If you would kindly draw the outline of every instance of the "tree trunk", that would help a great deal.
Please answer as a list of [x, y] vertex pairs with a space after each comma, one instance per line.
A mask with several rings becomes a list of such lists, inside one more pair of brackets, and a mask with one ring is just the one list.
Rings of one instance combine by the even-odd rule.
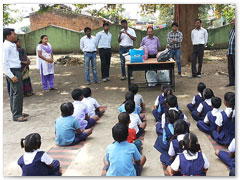
[[192, 57], [192, 47], [191, 36], [191, 32], [195, 27], [195, 19], [199, 18], [198, 17], [198, 10], [201, 5], [199, 4], [176, 4], [175, 6], [175, 10], [174, 19], [179, 25], [179, 32], [180, 30], [183, 34], [183, 40], [181, 50], [181, 61], [183, 66], [191, 62]]

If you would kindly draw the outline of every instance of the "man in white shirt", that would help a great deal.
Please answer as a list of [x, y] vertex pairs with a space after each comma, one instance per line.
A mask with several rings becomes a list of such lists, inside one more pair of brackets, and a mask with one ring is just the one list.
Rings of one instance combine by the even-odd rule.
[[3, 31], [3, 36], [4, 40], [3, 47], [3, 71], [6, 76], [8, 81], [10, 84], [10, 104], [11, 110], [13, 117], [13, 121], [20, 122], [27, 121], [27, 116], [30, 116], [29, 115], [22, 112], [23, 110], [23, 94], [22, 79], [22, 75], [20, 70], [21, 66], [21, 62], [19, 58], [19, 54], [15, 43], [17, 40], [17, 36], [13, 29], [7, 28], [6, 27]]
[[[201, 27], [202, 22], [200, 19], [196, 19], [195, 24], [195, 26], [196, 28], [192, 30], [191, 34], [191, 38], [193, 46], [192, 59], [192, 76], [190, 76], [190, 78], [194, 78], [196, 77], [201, 78], [201, 74], [203, 58], [204, 54], [204, 49], [207, 43], [208, 39], [208, 34], [207, 30]], [[196, 65], [196, 61], [198, 57], [198, 70], [197, 72]]]
[[[123, 29], [119, 32], [118, 41], [120, 44], [120, 53], [121, 67], [122, 75], [121, 80], [125, 80], [126, 79], [125, 62], [125, 57], [122, 55], [129, 52], [129, 50], [133, 48], [133, 41], [137, 40], [136, 39], [136, 34], [134, 30], [134, 29], [128, 27], [127, 21], [125, 19], [121, 21], [121, 26], [122, 24]], [[132, 81], [133, 79], [132, 74], [130, 74]]]
[[96, 54], [96, 48], [97, 44], [96, 39], [94, 36], [91, 36], [91, 28], [87, 27], [84, 29], [85, 35], [80, 40], [80, 48], [84, 53], [85, 70], [86, 80], [86, 84], [89, 85], [90, 85], [90, 72], [89, 74], [90, 63], [91, 61], [92, 66], [92, 70], [94, 78], [94, 82], [97, 83], [99, 83], [97, 75], [97, 71]]
[[101, 61], [101, 66], [102, 78], [103, 82], [106, 82], [110, 80], [109, 75], [110, 64], [111, 58], [111, 47], [112, 35], [109, 31], [109, 24], [105, 22], [103, 25], [103, 30], [97, 33], [96, 35], [96, 39], [98, 46], [99, 54]]

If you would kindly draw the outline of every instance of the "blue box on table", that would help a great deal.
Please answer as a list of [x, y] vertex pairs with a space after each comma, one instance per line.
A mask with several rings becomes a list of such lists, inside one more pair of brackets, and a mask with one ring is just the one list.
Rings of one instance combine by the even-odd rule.
[[129, 53], [131, 57], [130, 62], [131, 63], [137, 63], [142, 62], [143, 64], [144, 60], [143, 61], [144, 50], [142, 49], [130, 49], [130, 52]]

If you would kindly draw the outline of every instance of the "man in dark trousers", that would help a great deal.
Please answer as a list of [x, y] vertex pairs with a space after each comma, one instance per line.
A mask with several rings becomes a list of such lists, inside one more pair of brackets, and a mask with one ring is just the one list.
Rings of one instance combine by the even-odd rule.
[[[207, 43], [208, 38], [208, 34], [207, 30], [201, 27], [202, 23], [203, 22], [199, 19], [196, 19], [195, 22], [195, 29], [192, 30], [191, 34], [191, 38], [193, 46], [192, 59], [192, 74], [190, 77], [190, 78], [194, 78], [196, 77], [201, 78], [201, 74], [203, 58], [204, 54], [204, 49]], [[198, 58], [198, 70], [197, 72], [196, 66], [196, 62]]]
[[30, 116], [27, 114], [22, 112], [23, 110], [23, 93], [22, 78], [22, 74], [20, 70], [21, 68], [21, 62], [19, 58], [19, 54], [17, 50], [16, 44], [15, 44], [17, 40], [17, 36], [13, 29], [7, 28], [6, 27], [3, 31], [3, 36], [4, 40], [3, 47], [3, 71], [6, 76], [8, 81], [10, 84], [10, 104], [11, 110], [13, 117], [13, 121], [18, 122], [22, 122], [27, 121], [27, 116]]
[[229, 34], [229, 38], [228, 51], [227, 55], [228, 61], [228, 68], [229, 80], [229, 84], [226, 85], [226, 87], [231, 86], [235, 86], [235, 17], [232, 21], [232, 25], [233, 27]]
[[109, 31], [109, 24], [105, 22], [103, 25], [103, 30], [97, 33], [96, 35], [96, 39], [98, 46], [99, 53], [101, 61], [101, 65], [102, 79], [103, 82], [106, 82], [110, 80], [109, 73], [110, 68], [111, 54], [111, 47], [112, 35]]

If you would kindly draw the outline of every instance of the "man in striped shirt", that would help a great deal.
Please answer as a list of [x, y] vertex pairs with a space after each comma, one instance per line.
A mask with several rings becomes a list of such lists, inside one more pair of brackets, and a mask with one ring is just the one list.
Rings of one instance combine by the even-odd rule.
[[226, 87], [231, 86], [235, 86], [235, 17], [232, 21], [233, 28], [232, 29], [229, 34], [229, 38], [228, 51], [227, 55], [228, 61], [228, 68], [229, 80], [229, 84], [226, 85]]

